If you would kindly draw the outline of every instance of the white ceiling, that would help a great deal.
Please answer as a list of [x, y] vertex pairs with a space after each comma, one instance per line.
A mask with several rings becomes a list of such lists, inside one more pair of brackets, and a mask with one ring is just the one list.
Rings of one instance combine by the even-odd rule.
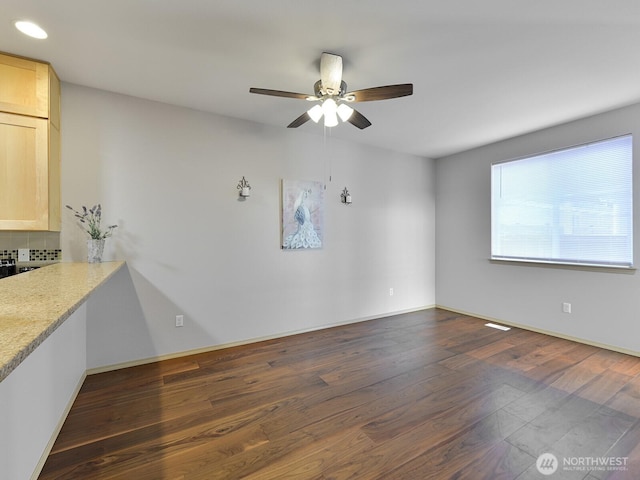
[[[350, 90], [399, 83], [414, 83], [414, 96], [355, 105], [374, 124], [363, 132], [348, 124], [332, 128], [331, 136], [434, 158], [640, 101], [640, 0], [419, 0], [143, 0], [1, 0], [0, 5], [0, 50], [50, 61], [63, 81], [283, 127], [309, 108], [305, 101], [249, 94], [250, 86], [312, 94], [319, 72], [319, 56], [324, 50], [344, 57], [344, 78]], [[25, 37], [12, 27], [16, 19], [32, 19], [48, 31], [49, 39], [41, 41]], [[321, 135], [324, 128], [309, 121], [298, 130]]]

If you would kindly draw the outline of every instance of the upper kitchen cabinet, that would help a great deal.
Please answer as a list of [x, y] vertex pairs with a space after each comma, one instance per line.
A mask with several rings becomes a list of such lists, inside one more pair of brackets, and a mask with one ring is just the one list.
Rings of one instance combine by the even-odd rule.
[[60, 192], [60, 82], [55, 72], [49, 64], [0, 53], [0, 173], [0, 230], [41, 230], [59, 231], [61, 223]]

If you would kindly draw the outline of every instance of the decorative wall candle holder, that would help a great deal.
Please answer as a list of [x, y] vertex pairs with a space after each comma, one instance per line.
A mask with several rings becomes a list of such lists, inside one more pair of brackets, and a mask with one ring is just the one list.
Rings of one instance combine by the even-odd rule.
[[341, 202], [345, 204], [349, 205], [352, 203], [352, 199], [351, 195], [346, 187], [345, 187], [341, 194]]
[[237, 188], [239, 191], [239, 196], [243, 198], [246, 198], [250, 196], [250, 193], [251, 187], [247, 180], [246, 180], [244, 176], [243, 176], [241, 180], [239, 182], [237, 186]]

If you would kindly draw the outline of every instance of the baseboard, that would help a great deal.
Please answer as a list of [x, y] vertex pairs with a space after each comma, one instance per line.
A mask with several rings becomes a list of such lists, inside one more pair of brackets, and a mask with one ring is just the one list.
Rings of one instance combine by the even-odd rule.
[[456, 313], [473, 317], [492, 322], [539, 333], [567, 340], [600, 348], [637, 357], [640, 357], [640, 352], [598, 342], [591, 341], [586, 339], [575, 337], [556, 332], [538, 328], [492, 317], [477, 314], [441, 305], [436, 305], [436, 308], [449, 311]]
[[90, 375], [143, 365], [156, 362], [209, 352], [271, 340], [321, 330], [382, 318], [436, 308], [436, 305], [432, 305], [417, 307], [403, 310], [338, 322], [317, 327], [286, 332], [273, 335], [253, 338], [241, 341], [204, 347], [190, 350], [140, 359], [133, 360], [121, 363], [92, 368], [87, 370], [86, 374]]
[[41, 456], [31, 477], [31, 480], [37, 480], [48, 458], [56, 440], [73, 405], [87, 376], [86, 371], [80, 378], [59, 420], [57, 425], [52, 434], [50, 439], [45, 448]]

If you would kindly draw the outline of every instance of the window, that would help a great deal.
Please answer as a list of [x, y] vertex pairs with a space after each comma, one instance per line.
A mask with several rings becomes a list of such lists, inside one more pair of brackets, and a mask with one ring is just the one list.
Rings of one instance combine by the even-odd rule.
[[600, 266], [629, 267], [633, 266], [632, 217], [632, 135], [627, 135], [606, 140], [534, 156], [492, 165], [492, 259]]

